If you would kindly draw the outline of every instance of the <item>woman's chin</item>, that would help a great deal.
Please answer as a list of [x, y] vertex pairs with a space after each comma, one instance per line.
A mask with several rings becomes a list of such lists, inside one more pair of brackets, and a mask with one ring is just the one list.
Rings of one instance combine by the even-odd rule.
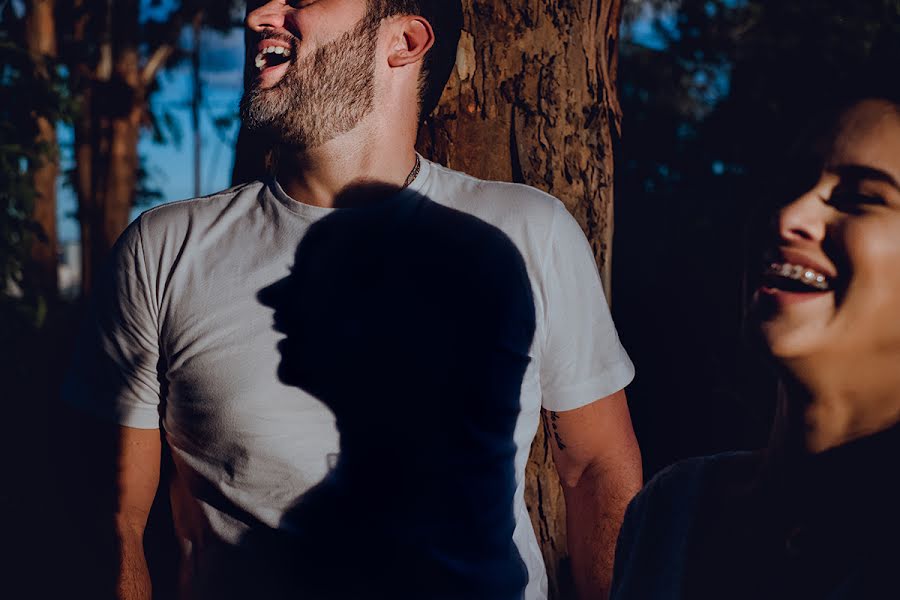
[[761, 333], [772, 356], [785, 359], [798, 358], [813, 355], [827, 348], [832, 329], [835, 325], [835, 312], [829, 298], [822, 298], [800, 304], [774, 305], [767, 305], [763, 302], [759, 303], [757, 310]]
[[816, 354], [818, 348], [822, 347], [823, 342], [820, 335], [816, 335], [817, 332], [810, 331], [810, 327], [799, 326], [776, 319], [762, 323], [761, 328], [762, 335], [772, 357], [780, 361], [802, 359]]

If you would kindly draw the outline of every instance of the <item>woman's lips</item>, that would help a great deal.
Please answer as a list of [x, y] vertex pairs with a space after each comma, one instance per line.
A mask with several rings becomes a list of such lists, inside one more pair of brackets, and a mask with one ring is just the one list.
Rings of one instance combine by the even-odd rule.
[[762, 282], [758, 290], [761, 296], [769, 298], [780, 306], [796, 304], [817, 299], [831, 293], [835, 282], [835, 275], [833, 271], [816, 262], [810, 260], [801, 254], [790, 250], [783, 253], [779, 260], [769, 263], [762, 273]]
[[769, 298], [781, 305], [792, 305], [821, 298], [832, 293], [830, 290], [822, 291], [809, 291], [797, 292], [787, 291], [763, 285], [759, 289], [760, 295]]
[[770, 258], [773, 262], [782, 263], [788, 263], [795, 266], [797, 265], [814, 271], [825, 276], [830, 280], [836, 279], [838, 275], [832, 264], [823, 258], [819, 257], [811, 256], [809, 252], [799, 250], [789, 246], [780, 246]]

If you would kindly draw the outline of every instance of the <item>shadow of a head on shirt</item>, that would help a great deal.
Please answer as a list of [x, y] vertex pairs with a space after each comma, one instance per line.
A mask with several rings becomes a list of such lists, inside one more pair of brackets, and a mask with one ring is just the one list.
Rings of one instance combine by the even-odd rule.
[[412, 191], [373, 183], [346, 190], [337, 201], [338, 209], [312, 226], [299, 245], [290, 275], [259, 292], [260, 302], [274, 309], [275, 328], [287, 336], [280, 343], [279, 378], [315, 396], [333, 411], [340, 436], [340, 456], [332, 472], [288, 511], [278, 532], [249, 533], [247, 543], [266, 550], [266, 560], [291, 573], [289, 586], [306, 598], [520, 599], [528, 576], [513, 541], [516, 443], [512, 437], [520, 410], [520, 393], [535, 329], [534, 302], [524, 260], [511, 240], [500, 230], [468, 214], [440, 205]]

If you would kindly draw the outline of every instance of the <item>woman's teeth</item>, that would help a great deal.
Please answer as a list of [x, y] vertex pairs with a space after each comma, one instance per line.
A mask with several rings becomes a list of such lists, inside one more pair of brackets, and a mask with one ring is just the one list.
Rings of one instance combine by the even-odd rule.
[[772, 262], [768, 267], [766, 271], [766, 275], [794, 280], [818, 290], [827, 291], [830, 287], [830, 282], [829, 277], [806, 266], [787, 263], [776, 263]]
[[255, 65], [258, 70], [263, 70], [267, 65], [269, 61], [267, 60], [266, 55], [272, 54], [282, 56], [286, 59], [290, 57], [290, 49], [280, 46], [267, 46], [265, 49], [258, 53], [255, 59]]

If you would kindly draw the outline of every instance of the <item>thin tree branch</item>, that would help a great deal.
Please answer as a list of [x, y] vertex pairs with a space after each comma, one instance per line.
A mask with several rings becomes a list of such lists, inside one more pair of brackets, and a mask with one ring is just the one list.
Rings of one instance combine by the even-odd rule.
[[166, 43], [157, 48], [150, 57], [144, 66], [141, 73], [141, 83], [145, 86], [150, 85], [155, 79], [159, 71], [174, 53], [175, 49], [174, 44]]
[[144, 86], [148, 86], [153, 82], [159, 71], [171, 57], [175, 53], [177, 40], [182, 28], [188, 23], [202, 18], [204, 11], [203, 7], [195, 7], [188, 12], [178, 11], [172, 18], [170, 22], [168, 41], [163, 43], [152, 52], [141, 73], [141, 81]]

